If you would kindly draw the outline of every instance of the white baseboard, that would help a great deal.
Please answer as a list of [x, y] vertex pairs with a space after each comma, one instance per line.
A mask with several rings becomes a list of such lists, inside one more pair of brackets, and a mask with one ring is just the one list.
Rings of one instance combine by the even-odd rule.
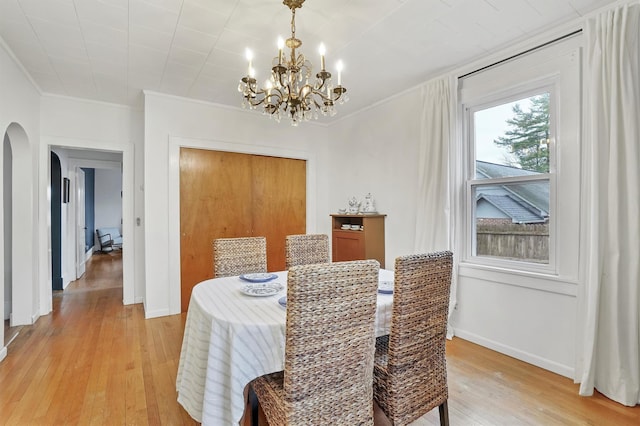
[[[7, 349], [11, 343], [18, 337], [19, 333], [20, 332], [16, 332], [7, 343], [6, 346]], [[6, 336], [5, 337], [6, 339]]]
[[7, 349], [8, 348], [4, 347], [0, 350], [0, 363], [7, 355]]
[[167, 309], [159, 309], [161, 310], [149, 311], [150, 312], [145, 311], [145, 319], [148, 319], [160, 317], [171, 315], [170, 311]]
[[455, 328], [455, 336], [469, 341], [528, 363], [574, 380], [575, 371], [574, 368], [539, 356], [483, 337], [476, 334]]
[[38, 319], [39, 319], [40, 315], [37, 313], [33, 315], [32, 314], [31, 321], [31, 325], [35, 324]]

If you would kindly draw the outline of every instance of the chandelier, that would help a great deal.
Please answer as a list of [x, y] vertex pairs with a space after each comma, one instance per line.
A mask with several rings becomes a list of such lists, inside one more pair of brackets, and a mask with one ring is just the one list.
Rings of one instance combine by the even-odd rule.
[[[242, 77], [238, 89], [242, 94], [243, 98], [242, 104], [243, 108], [255, 109], [262, 104], [263, 113], [280, 122], [282, 115], [289, 116], [292, 126], [297, 126], [300, 122], [318, 118], [318, 112], [324, 116], [332, 116], [336, 114], [335, 103], [341, 104], [347, 101], [346, 89], [341, 84], [342, 63], [338, 61], [337, 68], [338, 74], [337, 85], [333, 85], [331, 73], [325, 69], [325, 50], [323, 45], [320, 46], [321, 65], [320, 70], [315, 76], [315, 81], [309, 82], [312, 74], [312, 65], [302, 54], [295, 51], [301, 47], [302, 41], [295, 37], [295, 15], [296, 9], [301, 8], [305, 0], [284, 0], [283, 4], [289, 8], [292, 14], [291, 25], [291, 37], [286, 40], [278, 39], [278, 56], [273, 59], [270, 77], [262, 88], [258, 87], [254, 69], [252, 67], [252, 53], [247, 49], [248, 70], [246, 76]], [[284, 54], [283, 49], [285, 45], [290, 49], [288, 56]]]

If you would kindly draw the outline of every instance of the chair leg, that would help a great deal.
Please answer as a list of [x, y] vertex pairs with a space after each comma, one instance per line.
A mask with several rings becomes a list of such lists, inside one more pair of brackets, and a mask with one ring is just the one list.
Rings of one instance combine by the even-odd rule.
[[440, 425], [443, 426], [449, 426], [448, 406], [447, 401], [446, 401], [439, 405], [439, 409]]
[[248, 393], [248, 402], [251, 408], [251, 426], [259, 426], [259, 404], [257, 396], [251, 386], [249, 386]]

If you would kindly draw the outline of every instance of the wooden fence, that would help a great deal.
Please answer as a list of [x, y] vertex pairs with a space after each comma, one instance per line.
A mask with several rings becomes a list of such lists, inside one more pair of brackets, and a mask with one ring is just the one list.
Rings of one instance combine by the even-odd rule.
[[549, 257], [549, 231], [548, 224], [514, 224], [509, 222], [505, 223], [500, 221], [479, 219], [476, 225], [476, 255], [481, 256], [490, 256], [541, 263], [548, 263]]

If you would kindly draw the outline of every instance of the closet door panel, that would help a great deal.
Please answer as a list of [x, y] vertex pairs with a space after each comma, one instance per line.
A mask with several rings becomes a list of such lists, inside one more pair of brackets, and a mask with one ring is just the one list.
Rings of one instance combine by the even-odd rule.
[[251, 165], [251, 156], [243, 154], [187, 148], [180, 148], [180, 198], [181, 304], [182, 312], [187, 310], [192, 288], [200, 282], [213, 277], [213, 241], [218, 238], [251, 236], [253, 211], [252, 204]]
[[261, 235], [267, 237], [268, 265], [268, 271], [280, 271], [285, 269], [285, 263], [284, 243], [286, 235], [306, 233], [306, 161], [302, 160], [263, 156], [253, 156], [252, 162], [253, 206], [253, 233], [257, 236]]

